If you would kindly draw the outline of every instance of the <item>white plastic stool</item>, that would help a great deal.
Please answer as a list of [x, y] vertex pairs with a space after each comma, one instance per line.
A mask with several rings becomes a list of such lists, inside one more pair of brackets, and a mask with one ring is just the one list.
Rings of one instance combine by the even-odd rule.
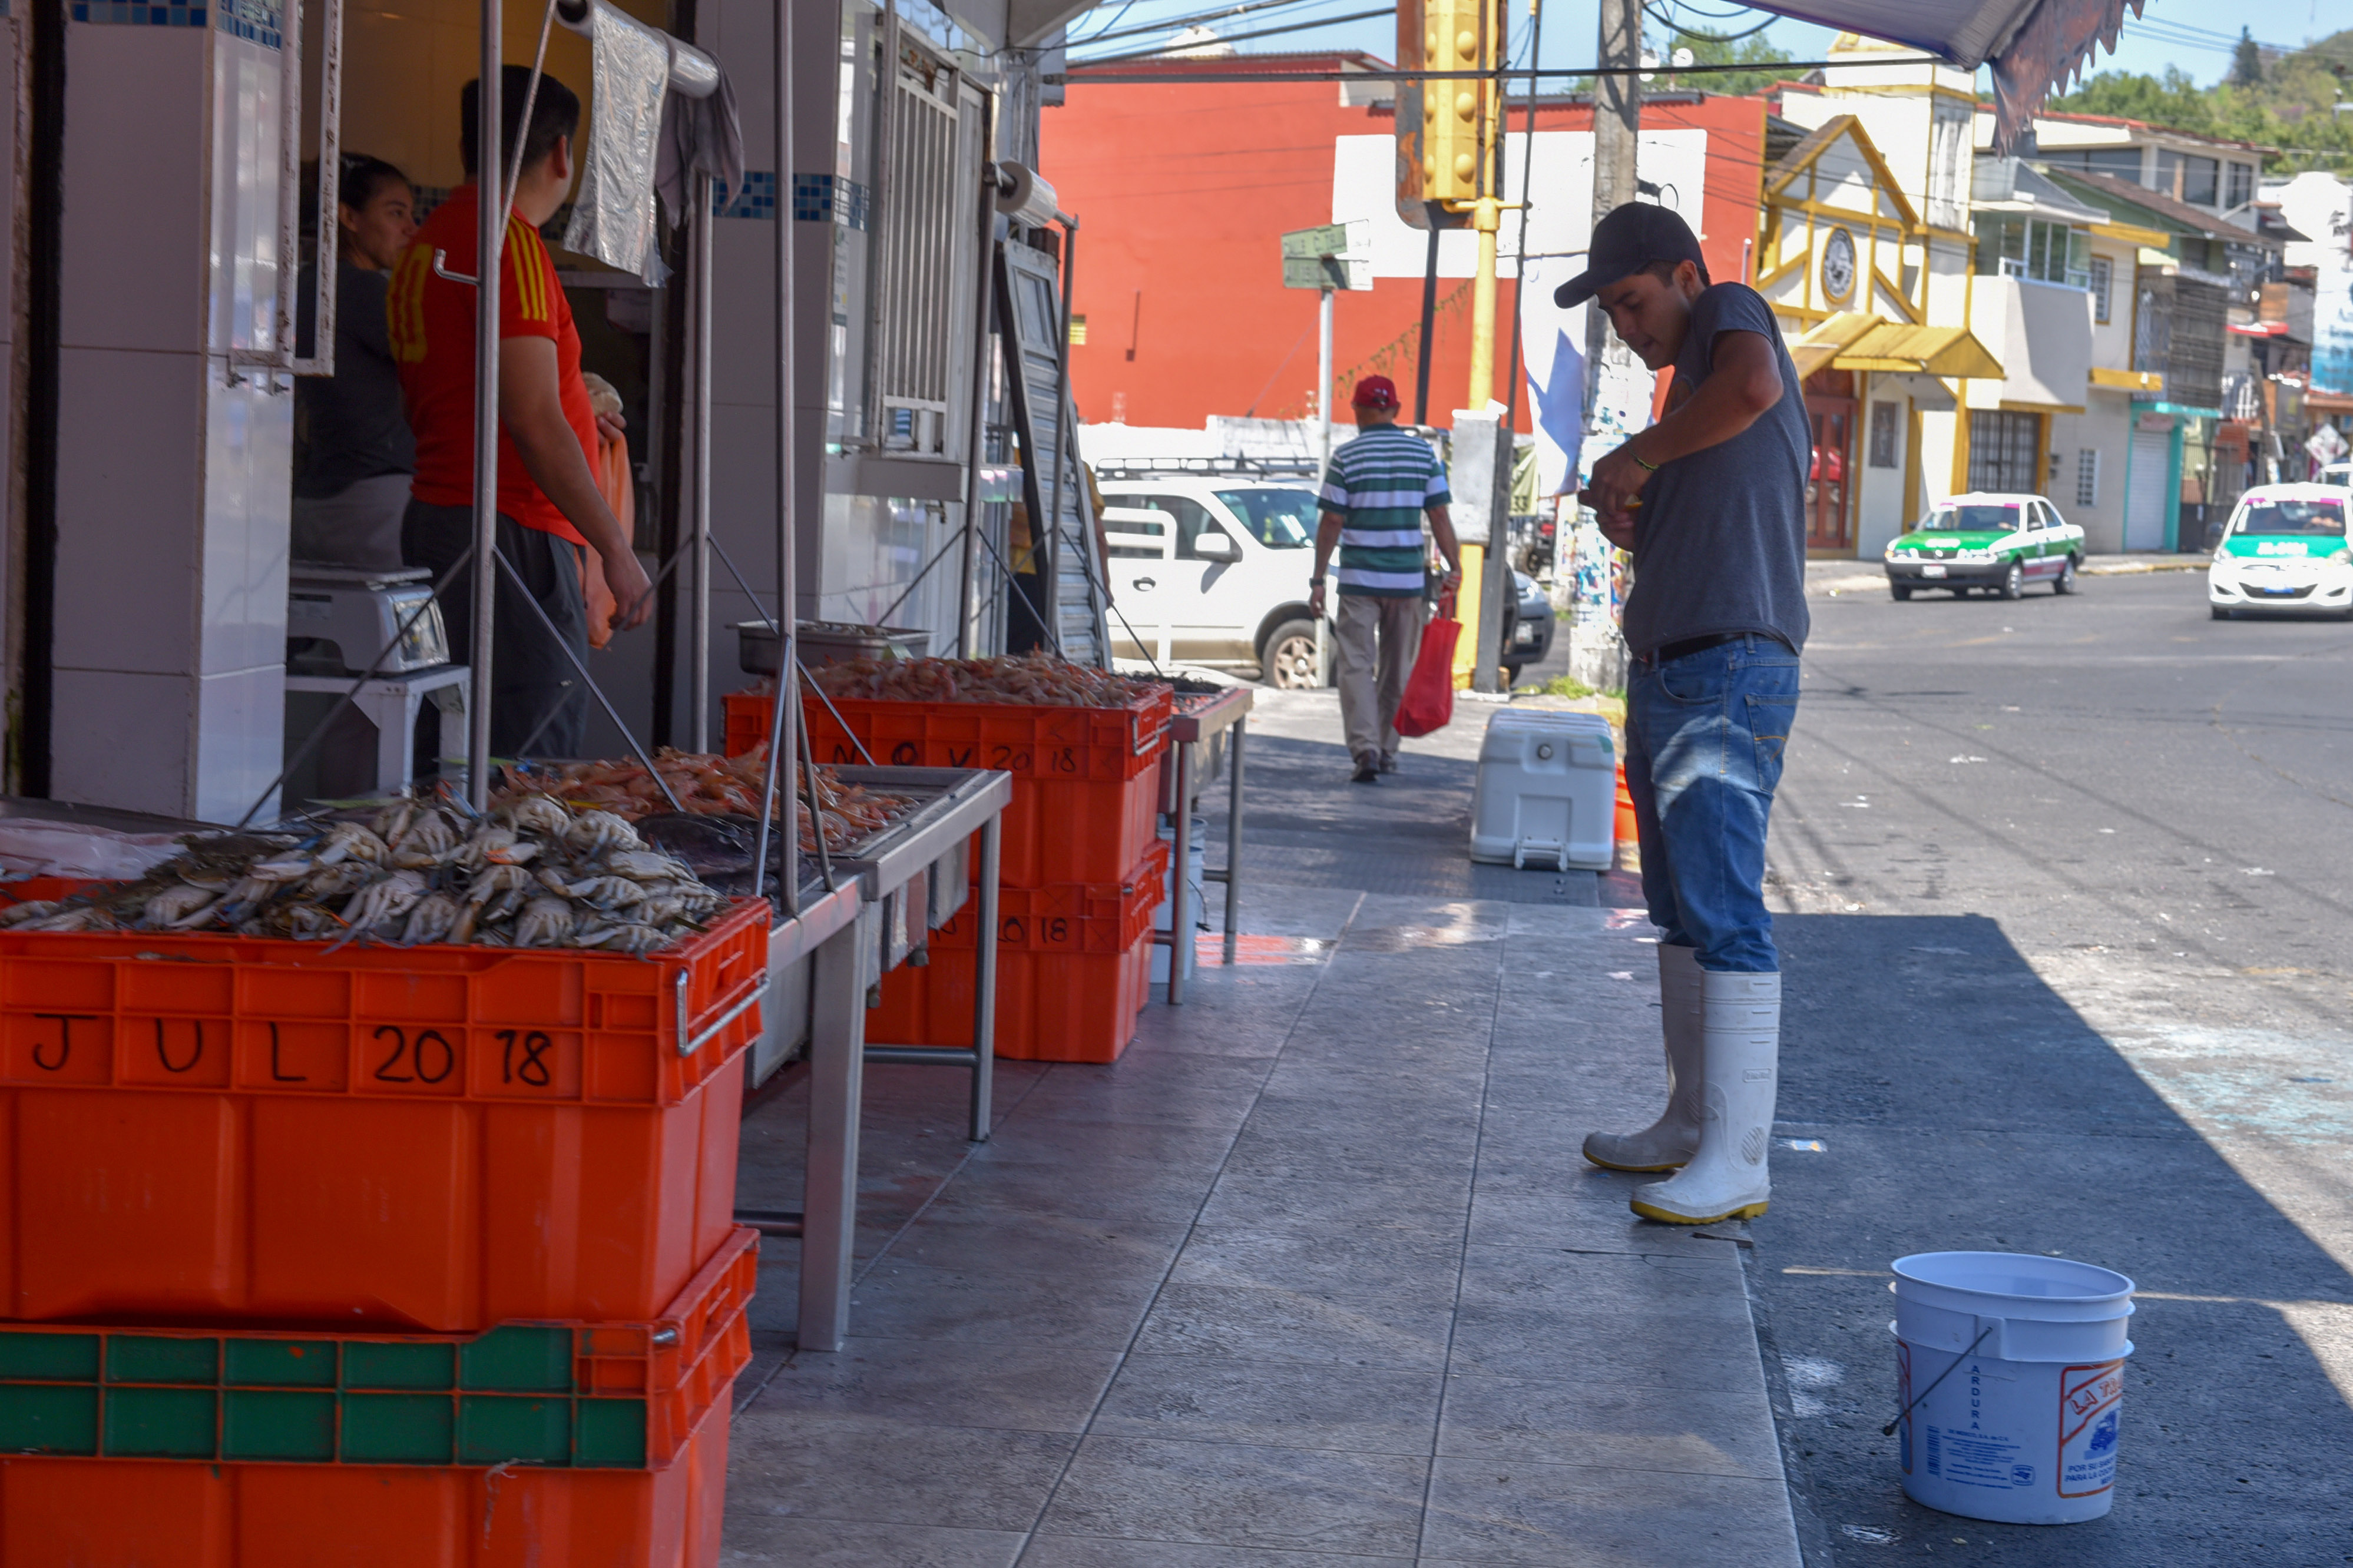
[[[377, 731], [375, 790], [382, 795], [406, 791], [413, 782], [413, 735], [423, 705], [430, 700], [439, 710], [437, 755], [445, 759], [464, 757], [467, 746], [467, 697], [471, 680], [469, 666], [443, 665], [430, 668], [368, 679], [352, 699], [354, 707]], [[353, 685], [349, 677], [287, 676], [287, 691], [343, 696]]]

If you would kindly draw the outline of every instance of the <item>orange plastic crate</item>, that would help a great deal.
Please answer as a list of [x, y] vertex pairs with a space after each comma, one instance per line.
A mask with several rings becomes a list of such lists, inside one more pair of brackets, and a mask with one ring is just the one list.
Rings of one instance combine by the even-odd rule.
[[744, 1312], [756, 1284], [756, 1232], [739, 1228], [659, 1318], [642, 1323], [509, 1323], [474, 1337], [315, 1334], [203, 1328], [12, 1323], [0, 1327], [0, 1451], [51, 1457], [487, 1468], [649, 1468], [669, 1464], [751, 1357]]
[[[1136, 1020], [1149, 996], [1152, 947], [1149, 934], [1124, 952], [1066, 954], [999, 947], [995, 1052], [999, 1058], [1102, 1064], [1115, 1062], [1135, 1035]], [[970, 1047], [973, 1036], [976, 953], [969, 948], [936, 950], [926, 966], [892, 971], [882, 981], [881, 1005], [867, 1013], [867, 1038], [879, 1043]]]
[[[1124, 881], [1101, 884], [1065, 884], [1032, 889], [999, 889], [998, 949], [1061, 953], [1122, 953], [1153, 929], [1155, 911], [1166, 895], [1170, 851], [1166, 842], [1156, 839]], [[972, 949], [976, 944], [978, 900], [976, 889], [954, 917], [930, 933], [932, 949]]]
[[[860, 763], [852, 731], [879, 764], [983, 768], [1012, 773], [1013, 795], [1001, 819], [1000, 883], [1019, 888], [1116, 881], [1142, 857], [1155, 837], [1158, 815], [1158, 759], [1165, 748], [1172, 695], [1166, 689], [1126, 709], [1103, 710], [835, 700], [841, 722], [816, 698], [804, 702], [811, 739], [820, 762]], [[726, 698], [730, 752], [744, 750], [765, 739], [772, 704], [765, 696], [740, 692]]]
[[[766, 962], [767, 910], [748, 900], [705, 934], [647, 959], [560, 950], [342, 948], [225, 936], [0, 932], [0, 1316], [470, 1332], [518, 1320], [642, 1321], [660, 1310], [729, 1237], [744, 1051], [760, 1026], [754, 994]], [[681, 1007], [688, 1037], [712, 1031], [695, 1053], [680, 1055]]]
[[670, 1465], [649, 1470], [327, 1466], [248, 1462], [199, 1463], [0, 1457], [0, 1568], [712, 1568], [719, 1563], [731, 1405], [723, 1396], [712, 1404]]

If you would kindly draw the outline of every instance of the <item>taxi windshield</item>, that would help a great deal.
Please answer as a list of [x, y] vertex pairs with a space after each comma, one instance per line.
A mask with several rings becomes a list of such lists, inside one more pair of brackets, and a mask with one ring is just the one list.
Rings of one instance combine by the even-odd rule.
[[2347, 531], [2345, 504], [2336, 500], [2257, 500], [2243, 505], [2232, 531], [2239, 535], [2344, 537]]
[[1919, 525], [1920, 531], [2014, 531], [2021, 523], [2021, 505], [2015, 502], [1996, 504], [1968, 504], [1940, 507], [1932, 510]]
[[1217, 492], [1218, 499], [1245, 522], [1261, 544], [1273, 549], [1305, 548], [1313, 543], [1317, 521], [1318, 500], [1313, 490], [1268, 488], [1223, 490]]

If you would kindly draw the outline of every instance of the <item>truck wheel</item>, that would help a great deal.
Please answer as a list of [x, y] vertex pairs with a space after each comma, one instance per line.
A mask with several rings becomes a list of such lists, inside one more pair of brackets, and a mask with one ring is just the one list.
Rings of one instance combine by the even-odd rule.
[[2013, 561], [2010, 565], [1997, 590], [2000, 597], [2005, 600], [2014, 601], [2021, 598], [2023, 592], [2023, 574], [2021, 565]]
[[1312, 620], [1299, 619], [1282, 623], [1269, 635], [1261, 656], [1261, 679], [1264, 684], [1282, 689], [1308, 689], [1315, 688], [1315, 628]]
[[2067, 595], [2075, 594], [2079, 588], [2076, 558], [2071, 554], [2064, 560], [2061, 571], [2053, 580], [2052, 586], [2055, 595]]
[[1890, 586], [1891, 598], [1898, 602], [1906, 602], [1912, 595], [1912, 589], [1909, 584], [1891, 582]]

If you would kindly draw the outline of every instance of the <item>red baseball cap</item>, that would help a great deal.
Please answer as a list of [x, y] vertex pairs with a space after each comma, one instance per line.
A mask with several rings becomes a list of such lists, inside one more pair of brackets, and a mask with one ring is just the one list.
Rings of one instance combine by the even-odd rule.
[[1352, 398], [1353, 406], [1362, 408], [1394, 409], [1399, 405], [1396, 388], [1390, 378], [1377, 374], [1361, 379], [1356, 383]]

